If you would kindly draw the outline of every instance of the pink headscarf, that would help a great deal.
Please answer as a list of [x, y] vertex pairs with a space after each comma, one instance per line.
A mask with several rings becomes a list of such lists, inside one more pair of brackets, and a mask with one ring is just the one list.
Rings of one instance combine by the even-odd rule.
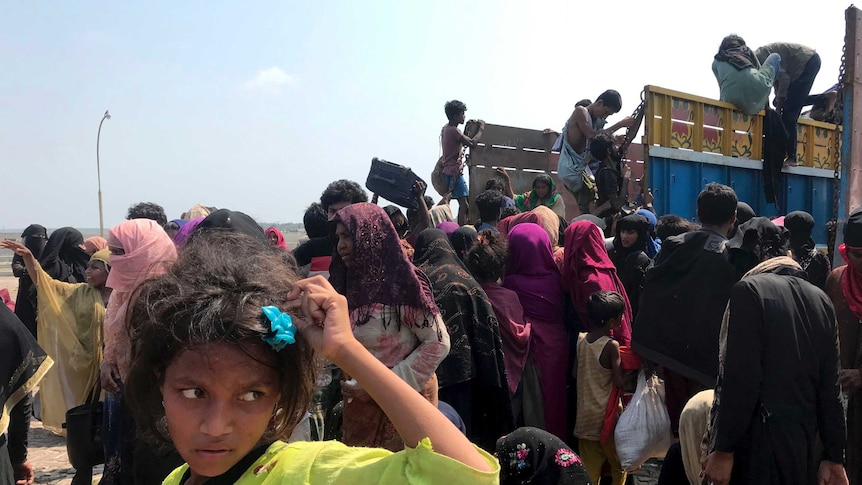
[[560, 275], [554, 260], [549, 237], [542, 227], [533, 223], [522, 223], [514, 227], [508, 235], [509, 251], [509, 262], [503, 281], [503, 286], [514, 291], [518, 294], [526, 316], [547, 322], [563, 324], [563, 292], [560, 286]]
[[147, 219], [134, 219], [123, 222], [109, 230], [108, 247], [122, 248], [125, 254], [111, 254], [110, 259], [111, 271], [105, 286], [112, 288], [116, 292], [124, 293], [133, 291], [139, 284], [149, 276], [163, 273], [168, 265], [176, 260], [177, 256], [176, 249], [168, 235], [157, 222]]
[[562, 276], [563, 285], [568, 289], [574, 306], [583, 325], [589, 330], [595, 329], [595, 324], [588, 316], [586, 310], [586, 302], [593, 293], [603, 290], [614, 291], [622, 295], [626, 305], [622, 326], [610, 334], [622, 345], [628, 346], [631, 342], [631, 327], [632, 315], [628, 297], [622, 284], [617, 275], [616, 269], [607, 252], [601, 230], [592, 222], [584, 220], [574, 222], [565, 230], [565, 249]]
[[91, 255], [101, 250], [108, 248], [108, 243], [103, 237], [99, 236], [94, 236], [89, 238], [85, 239], [82, 245], [82, 249], [86, 252]]
[[104, 359], [118, 366], [122, 380], [127, 375], [131, 350], [131, 346], [126, 328], [126, 312], [131, 294], [146, 279], [164, 273], [177, 257], [176, 249], [171, 239], [159, 224], [149, 219], [134, 219], [123, 222], [109, 230], [108, 246], [112, 248], [121, 248], [125, 254], [110, 254], [109, 263], [112, 267], [105, 286], [113, 289], [106, 311], [105, 322], [105, 342]]
[[524, 212], [506, 218], [498, 222], [498, 231], [502, 234], [507, 236], [514, 226], [524, 223], [532, 223], [541, 225], [541, 219], [539, 215], [533, 212]]
[[283, 235], [276, 227], [270, 227], [264, 231], [267, 237], [267, 241], [269, 242], [269, 235], [274, 233], [277, 238], [277, 247], [286, 251], [289, 251], [287, 247], [285, 239]]

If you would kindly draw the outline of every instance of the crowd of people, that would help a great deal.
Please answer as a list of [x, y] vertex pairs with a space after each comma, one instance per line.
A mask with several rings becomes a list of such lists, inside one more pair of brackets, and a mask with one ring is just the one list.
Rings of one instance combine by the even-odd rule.
[[[606, 413], [609, 398], [624, 403], [638, 368], [662, 376], [675, 442], [665, 457], [660, 483], [798, 483], [843, 483], [845, 462], [851, 480], [859, 476], [858, 392], [862, 389], [858, 326], [862, 292], [862, 211], [849, 216], [840, 252], [849, 264], [830, 272], [829, 261], [811, 240], [814, 219], [800, 211], [772, 220], [757, 216], [727, 187], [712, 182], [698, 196], [698, 224], [669, 214], [658, 218], [649, 207], [607, 221], [587, 213], [568, 223], [551, 208], [557, 201], [547, 193], [519, 198], [533, 208], [501, 219], [507, 182], [501, 173], [495, 214], [485, 210], [473, 226], [444, 220], [434, 227], [421, 186], [414, 191], [426, 214], [373, 204], [361, 186], [345, 179], [331, 183], [305, 213], [306, 240], [291, 251], [276, 228], [264, 229], [245, 213], [199, 206], [169, 223], [157, 204], [139, 204], [103, 238], [84, 239], [74, 228], [27, 227], [20, 242], [2, 241], [0, 247], [13, 250], [20, 287], [13, 327], [23, 348], [36, 348], [28, 367], [42, 373], [36, 409], [46, 429], [63, 434], [65, 411], [84, 402], [97, 384], [104, 390], [105, 483], [194, 483], [212, 476], [241, 482], [263, 468], [278, 476], [330, 481], [370, 476], [403, 477], [412, 462], [428, 474], [463, 474], [478, 483], [598, 483], [605, 472], [616, 485], [626, 481], [611, 432], [617, 413]], [[27, 478], [26, 437], [31, 404], [23, 387], [7, 396], [9, 473]], [[294, 322], [280, 328], [260, 308], [270, 305]], [[89, 483], [92, 471], [80, 469], [75, 482]], [[625, 355], [640, 355], [644, 364], [632, 367]], [[847, 421], [842, 408], [842, 391], [849, 400]], [[533, 190], [548, 180], [539, 174]]]
[[[576, 197], [581, 215], [567, 221], [565, 205], [550, 174], [537, 174], [527, 193], [515, 194], [508, 173], [501, 168], [470, 207], [463, 171], [464, 147], [475, 147], [485, 123], [471, 137], [460, 132], [467, 106], [455, 100], [445, 105], [448, 122], [441, 133], [446, 194], [436, 205], [421, 181], [413, 184], [414, 207], [380, 206], [357, 182], [332, 181], [304, 213], [305, 239], [293, 249], [275, 226], [265, 229], [246, 213], [197, 205], [171, 222], [157, 203], [139, 203], [104, 238], [85, 238], [73, 228], [26, 227], [19, 241], [1, 241], [0, 248], [14, 251], [13, 270], [20, 282], [14, 312], [0, 307], [2, 358], [0, 483], [32, 483], [33, 473], [27, 458], [27, 431], [33, 414], [52, 432], [64, 434], [67, 411], [104, 392], [100, 430], [105, 466], [101, 483], [433, 483], [574, 484], [625, 483], [631, 470], [621, 463], [613, 429], [640, 376], [660, 376], [673, 443], [664, 455], [659, 484], [862, 484], [862, 346], [862, 209], [849, 215], [838, 252], [848, 264], [835, 269], [811, 237], [816, 221], [800, 210], [775, 219], [760, 217], [727, 186], [710, 182], [697, 197], [697, 222], [654, 212], [648, 192], [636, 208], [625, 197], [625, 176], [614, 131], [633, 125], [628, 117], [604, 130], [605, 118], [621, 110], [620, 94], [610, 90], [578, 105], [561, 133], [560, 181]], [[92, 483], [92, 468], [80, 467], [73, 483]], [[460, 203], [456, 217], [448, 207], [452, 197]]]

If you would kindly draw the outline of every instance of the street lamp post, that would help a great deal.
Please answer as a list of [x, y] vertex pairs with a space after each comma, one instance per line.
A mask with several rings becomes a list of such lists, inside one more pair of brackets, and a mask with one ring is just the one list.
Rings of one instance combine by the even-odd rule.
[[96, 152], [97, 158], [97, 169], [98, 191], [99, 218], [100, 228], [100, 235], [104, 237], [103, 208], [100, 175], [99, 145], [101, 128], [104, 121], [111, 118], [111, 117], [107, 109], [100, 122], [97, 137], [97, 148]]

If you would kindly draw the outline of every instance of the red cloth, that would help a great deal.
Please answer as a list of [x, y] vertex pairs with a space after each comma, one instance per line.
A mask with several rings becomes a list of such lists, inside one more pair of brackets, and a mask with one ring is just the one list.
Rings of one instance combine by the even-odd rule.
[[[605, 444], [612, 434], [618, 417], [619, 402], [625, 391], [613, 385], [608, 401], [603, 425], [600, 437], [600, 443]], [[636, 370], [640, 368], [642, 364], [642, 358], [626, 346], [620, 346], [621, 365], [623, 372], [628, 372]]]
[[282, 233], [278, 229], [274, 227], [269, 227], [271, 228], [266, 229], [265, 233], [268, 239], [271, 234], [275, 234], [277, 239], [276, 246], [277, 247], [284, 250], [289, 252], [285, 239]]
[[573, 222], [565, 231], [565, 246], [562, 276], [562, 283], [569, 292], [574, 306], [582, 323], [589, 331], [596, 327], [586, 312], [586, 303], [591, 294], [601, 290], [614, 291], [623, 296], [626, 306], [621, 327], [611, 332], [611, 336], [622, 346], [631, 345], [631, 326], [632, 318], [631, 307], [625, 290], [617, 275], [616, 268], [608, 255], [600, 229], [592, 221], [582, 220]]
[[[862, 319], [862, 274], [849, 264], [849, 259], [847, 253], [848, 248], [846, 244], [839, 245], [839, 251], [844, 261], [848, 263], [848, 268], [844, 272], [841, 279], [841, 283], [842, 291], [849, 307], [856, 317]], [[862, 249], [852, 247], [848, 249]]]
[[495, 283], [486, 283], [481, 285], [487, 295], [499, 323], [500, 333], [504, 354], [504, 358], [510, 394], [515, 395], [530, 349], [531, 324], [525, 321], [523, 308], [516, 293]]
[[13, 313], [15, 310], [15, 302], [11, 298], [11, 296], [8, 290], [4, 288], [5, 289], [0, 289], [0, 299]]

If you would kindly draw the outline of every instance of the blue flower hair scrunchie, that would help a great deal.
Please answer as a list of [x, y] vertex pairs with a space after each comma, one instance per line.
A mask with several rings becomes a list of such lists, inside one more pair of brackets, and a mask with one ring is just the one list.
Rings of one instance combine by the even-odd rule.
[[286, 347], [286, 345], [295, 343], [295, 335], [297, 327], [293, 324], [292, 319], [289, 315], [280, 311], [280, 309], [274, 306], [265, 306], [261, 308], [263, 313], [270, 322], [270, 331], [266, 334], [261, 336], [262, 340], [269, 344], [274, 350], [279, 351]]

